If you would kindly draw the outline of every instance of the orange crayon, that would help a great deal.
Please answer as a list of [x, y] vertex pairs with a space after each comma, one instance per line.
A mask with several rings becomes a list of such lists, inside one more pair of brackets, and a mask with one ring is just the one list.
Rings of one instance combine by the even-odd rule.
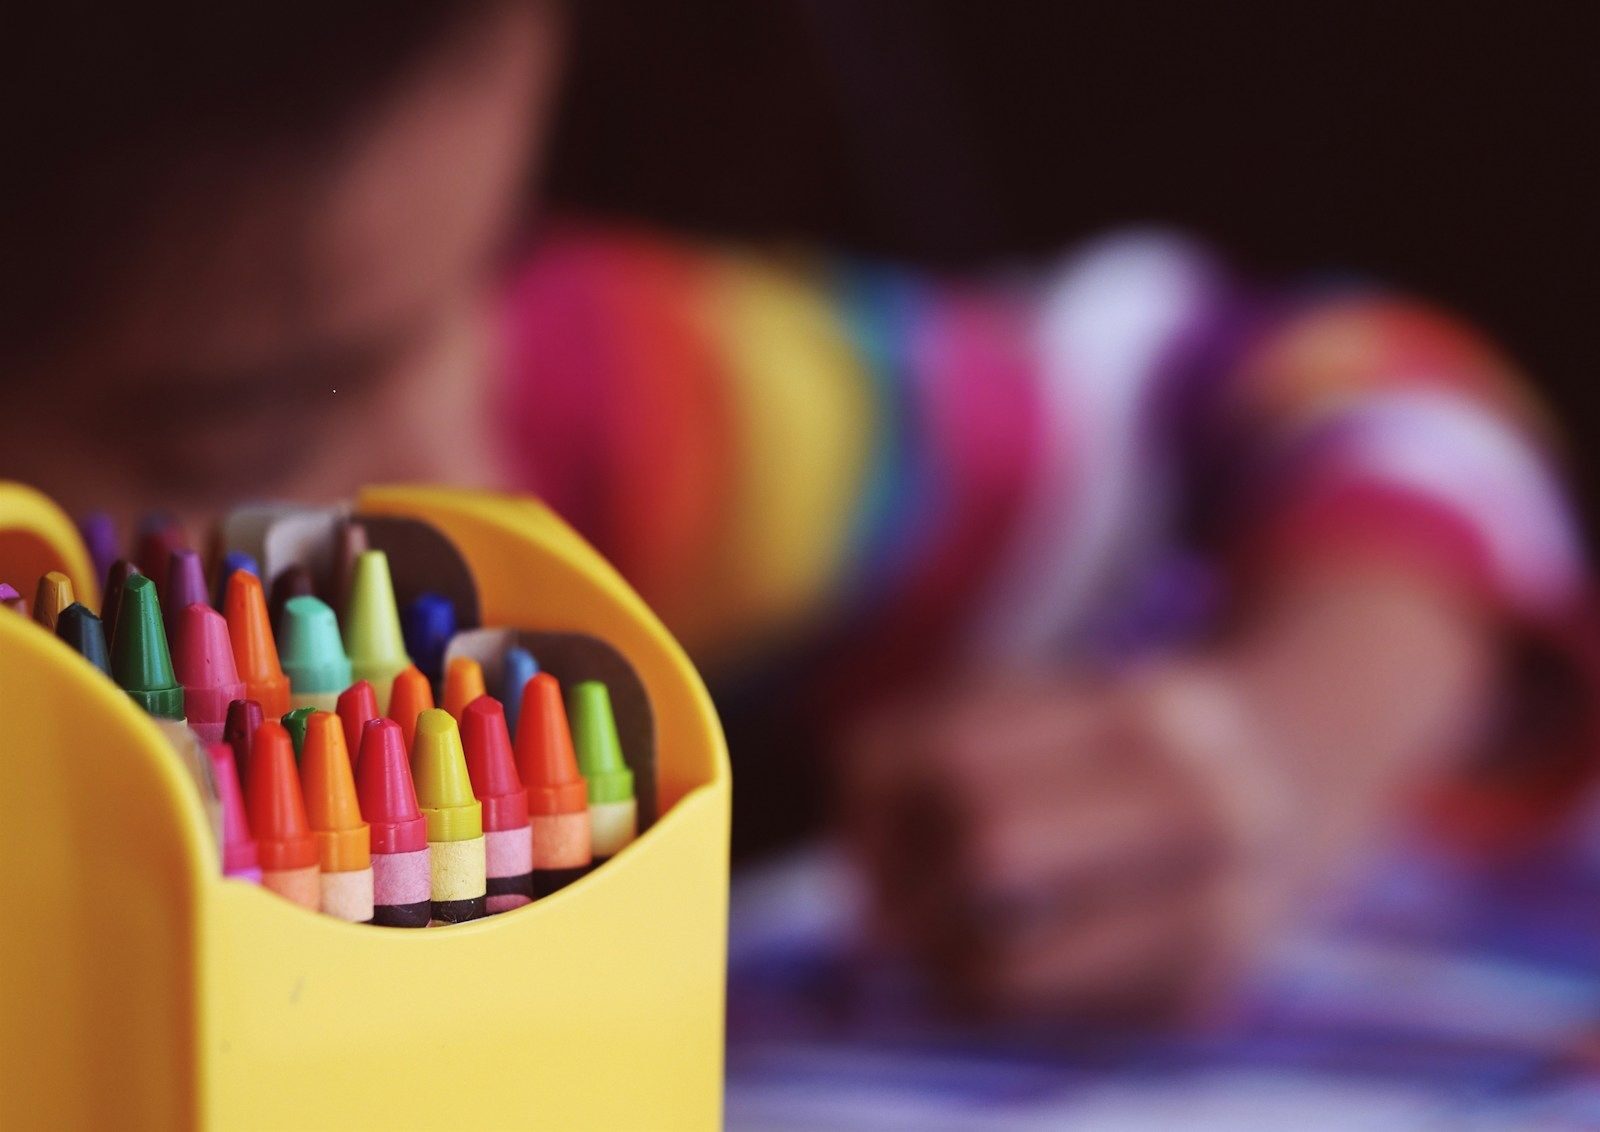
[[281, 666], [260, 577], [243, 570], [235, 570], [229, 577], [225, 586], [224, 609], [238, 674], [246, 686], [246, 697], [260, 703], [265, 718], [278, 719], [290, 709], [290, 683]]
[[459, 723], [467, 705], [487, 693], [483, 669], [476, 659], [466, 656], [458, 656], [450, 660], [447, 668], [443, 707]]
[[310, 829], [292, 743], [288, 731], [277, 721], [266, 721], [257, 729], [251, 747], [246, 798], [250, 828], [256, 839], [263, 886], [311, 910], [320, 909], [321, 891], [318, 844]]
[[592, 863], [592, 846], [587, 785], [578, 767], [559, 682], [548, 673], [539, 673], [525, 684], [515, 743], [516, 759], [528, 800], [533, 840], [533, 887], [535, 898], [551, 894], [584, 874]]
[[309, 718], [301, 758], [301, 780], [308, 822], [318, 848], [320, 864], [320, 911], [350, 922], [371, 922], [374, 915], [374, 885], [368, 824], [362, 819], [342, 721], [334, 713], [316, 712]]
[[417, 718], [424, 711], [433, 709], [435, 704], [431, 685], [427, 678], [419, 669], [412, 665], [397, 674], [392, 687], [388, 713], [388, 717], [400, 725], [406, 748], [408, 753], [413, 744]]

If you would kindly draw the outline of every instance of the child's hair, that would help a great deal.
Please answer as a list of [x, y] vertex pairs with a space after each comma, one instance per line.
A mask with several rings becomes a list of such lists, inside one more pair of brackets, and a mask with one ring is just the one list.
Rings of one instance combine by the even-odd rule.
[[425, 55], [498, 0], [341, 0], [314, 4], [296, 0], [145, 0], [136, 4], [57, 0], [5, 15], [8, 56], [4, 115], [8, 121], [0, 186], [0, 373], [15, 373], [19, 363], [64, 334], [74, 333], [106, 283], [106, 268], [174, 178], [228, 164], [243, 154], [303, 153], [319, 145], [337, 145], [341, 128]]

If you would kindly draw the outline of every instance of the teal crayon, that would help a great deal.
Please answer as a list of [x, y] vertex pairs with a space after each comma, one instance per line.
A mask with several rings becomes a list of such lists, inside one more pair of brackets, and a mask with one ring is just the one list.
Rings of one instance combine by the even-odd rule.
[[337, 711], [337, 698], [353, 681], [351, 661], [346, 653], [336, 616], [330, 607], [314, 596], [302, 595], [289, 598], [283, 610], [283, 630], [278, 638], [282, 670], [290, 679], [292, 708], [308, 707], [333, 712]]

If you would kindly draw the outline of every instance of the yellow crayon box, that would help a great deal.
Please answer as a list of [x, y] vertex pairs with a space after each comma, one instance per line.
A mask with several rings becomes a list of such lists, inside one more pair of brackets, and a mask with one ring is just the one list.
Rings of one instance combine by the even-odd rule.
[[[652, 820], [632, 846], [567, 888], [529, 906], [462, 926], [410, 931], [351, 924], [299, 908], [259, 887], [223, 877], [211, 819], [194, 777], [155, 722], [71, 649], [27, 618], [0, 612], [0, 856], [7, 864], [7, 925], [0, 933], [0, 1127], [611, 1129], [717, 1128], [721, 1108], [730, 780], [724, 737], [703, 683], [677, 644], [615, 572], [551, 512], [532, 500], [437, 487], [365, 489], [354, 504], [359, 514], [431, 531], [470, 571], [480, 623], [602, 643], [633, 679], [651, 740]], [[25, 591], [43, 570], [62, 569], [93, 609], [100, 590], [77, 532], [61, 510], [31, 489], [0, 482], [0, 577]]]

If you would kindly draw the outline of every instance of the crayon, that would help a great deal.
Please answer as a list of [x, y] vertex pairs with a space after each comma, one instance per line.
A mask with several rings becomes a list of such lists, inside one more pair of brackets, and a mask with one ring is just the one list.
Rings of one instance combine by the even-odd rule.
[[271, 585], [269, 604], [270, 621], [277, 638], [281, 640], [284, 632], [284, 609], [292, 597], [315, 595], [314, 576], [306, 566], [294, 565], [277, 574]]
[[252, 746], [246, 792], [248, 824], [256, 840], [264, 887], [314, 911], [320, 907], [321, 892], [318, 844], [310, 830], [290, 736], [280, 723], [266, 720], [256, 732]]
[[101, 615], [108, 641], [114, 641], [118, 614], [123, 590], [128, 579], [141, 573], [130, 560], [120, 559], [113, 563], [107, 574], [102, 600]]
[[256, 844], [249, 829], [234, 749], [227, 741], [207, 745], [222, 807], [222, 847], [224, 876], [258, 884], [263, 880]]
[[157, 718], [184, 720], [184, 690], [175, 678], [162, 619], [160, 606], [153, 580], [142, 574], [129, 577], [120, 596], [117, 622], [111, 642], [112, 674], [116, 682], [145, 710]]
[[366, 723], [381, 716], [376, 704], [376, 696], [370, 683], [363, 680], [356, 682], [339, 695], [336, 705], [336, 710], [344, 729], [347, 751], [351, 754], [353, 766], [359, 762], [361, 741]]
[[180, 547], [169, 555], [165, 586], [159, 590], [166, 617], [166, 625], [169, 641], [176, 642], [179, 619], [186, 608], [192, 604], [209, 605], [209, 594], [205, 584], [203, 563], [199, 552]]
[[416, 667], [412, 666], [398, 674], [394, 681], [387, 716], [400, 725], [406, 748], [409, 752], [413, 743], [417, 718], [422, 712], [435, 707], [431, 683]]
[[443, 675], [444, 657], [446, 649], [457, 628], [457, 617], [454, 603], [448, 597], [435, 593], [423, 593], [408, 604], [402, 612], [402, 629], [407, 651], [418, 668], [433, 682], [438, 683]]
[[140, 572], [153, 579], [156, 583], [158, 599], [165, 605], [166, 601], [164, 585], [168, 575], [169, 560], [172, 553], [189, 545], [186, 533], [178, 522], [170, 516], [155, 513], [141, 521], [136, 557]]
[[364, 727], [356, 774], [360, 810], [370, 829], [370, 850], [374, 879], [374, 924], [395, 927], [427, 927], [432, 918], [430, 854], [426, 824], [417, 801], [406, 748], [399, 725], [388, 719], [375, 719]]
[[597, 681], [585, 681], [573, 688], [571, 708], [572, 733], [579, 767], [587, 784], [594, 859], [597, 864], [608, 859], [634, 840], [637, 834], [637, 804], [632, 773], [624, 761], [607, 686]]
[[263, 707], [255, 700], [244, 699], [230, 703], [222, 737], [232, 748], [241, 783], [248, 781], [248, 771], [251, 747], [255, 733], [264, 720]]
[[206, 745], [221, 742], [230, 704], [246, 697], [246, 685], [239, 679], [226, 622], [222, 615], [206, 604], [192, 603], [179, 615], [172, 656], [176, 676], [184, 688], [184, 712], [189, 723]]
[[438, 923], [461, 923], [486, 916], [486, 858], [481, 803], [474, 797], [456, 720], [443, 709], [431, 709], [419, 715], [410, 763], [418, 802], [425, 818], [430, 856], [432, 918]]
[[119, 541], [114, 520], [105, 512], [95, 512], [82, 517], [77, 525], [90, 556], [95, 576], [104, 577], [119, 554]]
[[11, 583], [0, 582], [0, 606], [12, 612], [26, 616], [28, 611], [26, 601], [18, 590]]
[[278, 718], [290, 709], [290, 681], [282, 669], [260, 579], [252, 573], [240, 570], [230, 575], [225, 588], [223, 608], [227, 620], [237, 670], [246, 685], [246, 696], [260, 703], [263, 713], [270, 718]]
[[381, 709], [387, 709], [394, 677], [412, 663], [406, 654], [387, 556], [381, 549], [362, 552], [354, 563], [345, 607], [344, 632], [354, 679], [371, 682]]
[[482, 696], [467, 706], [459, 729], [473, 791], [481, 804], [485, 846], [487, 908], [490, 915], [518, 907], [533, 900], [533, 843], [527, 795], [518, 774], [502, 705], [490, 696]]
[[309, 825], [318, 844], [321, 873], [321, 912], [351, 922], [370, 923], [374, 915], [374, 878], [371, 864], [369, 826], [361, 817], [342, 721], [334, 714], [319, 711], [309, 718], [301, 761], [301, 780]]
[[458, 722], [465, 708], [470, 702], [487, 693], [483, 671], [480, 663], [474, 658], [465, 655], [452, 658], [447, 667], [443, 707]]
[[[260, 579], [260, 568], [255, 558], [243, 551], [229, 551], [222, 557], [217, 573], [215, 591], [215, 606], [220, 609], [225, 605], [228, 582], [234, 573], [243, 571]], [[265, 600], [262, 606], [265, 610]]]
[[57, 636], [67, 643], [92, 664], [106, 674], [110, 674], [109, 652], [102, 621], [81, 603], [75, 602], [60, 613], [56, 628]]
[[54, 633], [61, 612], [76, 601], [72, 582], [67, 575], [58, 571], [50, 571], [41, 576], [37, 584], [32, 612], [34, 621]]
[[[338, 609], [347, 610], [360, 558], [371, 550], [366, 526], [348, 519], [340, 524], [335, 535], [332, 603]], [[394, 604], [391, 590], [390, 603]], [[387, 577], [387, 562], [384, 570]]]
[[289, 734], [292, 741], [296, 760], [300, 758], [303, 750], [309, 719], [318, 709], [310, 707], [299, 707], [287, 712], [280, 718], [280, 722]]
[[587, 784], [579, 771], [559, 683], [549, 673], [539, 673], [525, 686], [515, 746], [517, 764], [527, 793], [533, 838], [535, 897], [547, 896], [582, 876], [591, 867], [592, 835]]
[[285, 605], [281, 632], [279, 638], [281, 664], [291, 683], [291, 708], [312, 707], [318, 710], [334, 711], [338, 694], [352, 683], [351, 664], [345, 652], [336, 617], [332, 609], [315, 596], [301, 595], [290, 598]]
[[500, 698], [505, 710], [509, 730], [515, 735], [520, 718], [521, 705], [526, 685], [539, 671], [536, 660], [527, 649], [513, 645], [506, 650], [502, 664], [503, 671]]

